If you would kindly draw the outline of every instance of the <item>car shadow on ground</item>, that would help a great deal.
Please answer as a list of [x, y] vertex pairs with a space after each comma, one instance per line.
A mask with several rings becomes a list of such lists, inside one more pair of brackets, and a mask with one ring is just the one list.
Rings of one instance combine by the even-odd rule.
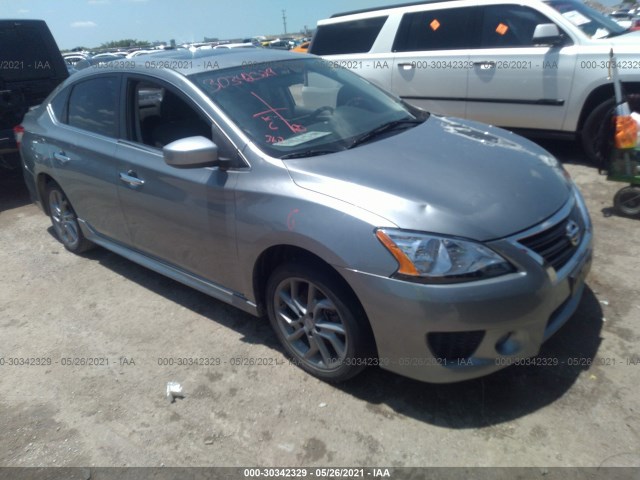
[[0, 167], [0, 212], [17, 208], [30, 204], [32, 202], [21, 171], [18, 167], [10, 169]]
[[[454, 384], [429, 384], [411, 380], [375, 367], [370, 367], [357, 377], [347, 382], [332, 386], [367, 403], [367, 408], [384, 416], [404, 416], [443, 427], [460, 429], [492, 426], [530, 414], [560, 399], [573, 385], [595, 357], [601, 341], [602, 309], [593, 292], [587, 287], [577, 311], [562, 329], [544, 344], [538, 358], [545, 359], [557, 366], [513, 366], [483, 378]], [[92, 260], [147, 289], [242, 335], [242, 342], [264, 346], [283, 353], [267, 319], [254, 317], [197, 291], [149, 270], [101, 248], [85, 253], [85, 258]], [[282, 368], [297, 368], [286, 362]]]
[[[242, 340], [247, 343], [256, 344], [261, 344], [279, 351], [279, 343], [266, 318], [257, 318], [225, 303], [171, 279], [139, 265], [105, 249], [98, 247], [81, 255], [86, 258], [98, 262], [103, 266], [150, 291], [225, 327], [230, 328], [243, 335]], [[57, 238], [52, 227], [48, 227], [48, 231], [53, 237]]]
[[[439, 426], [458, 429], [487, 427], [510, 421], [528, 415], [560, 399], [586, 370], [596, 356], [601, 341], [602, 309], [592, 290], [587, 287], [581, 302], [575, 314], [559, 331], [544, 344], [538, 356], [533, 360], [540, 365], [515, 365], [482, 378], [451, 384], [427, 384], [402, 377], [377, 369], [370, 369], [349, 383], [339, 386], [344, 391], [371, 403], [371, 408], [387, 416], [390, 412], [381, 405], [386, 405], [395, 413]], [[543, 362], [551, 365], [542, 366]]]

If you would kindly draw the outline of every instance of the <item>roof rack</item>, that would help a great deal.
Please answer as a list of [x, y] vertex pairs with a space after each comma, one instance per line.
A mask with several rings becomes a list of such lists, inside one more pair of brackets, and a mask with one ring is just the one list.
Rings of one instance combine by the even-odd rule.
[[371, 12], [382, 10], [397, 8], [407, 7], [426, 4], [446, 2], [455, 0], [422, 0], [424, 1], [411, 2], [378, 7], [368, 8], [356, 10], [333, 14], [330, 18], [335, 18], [350, 15]]

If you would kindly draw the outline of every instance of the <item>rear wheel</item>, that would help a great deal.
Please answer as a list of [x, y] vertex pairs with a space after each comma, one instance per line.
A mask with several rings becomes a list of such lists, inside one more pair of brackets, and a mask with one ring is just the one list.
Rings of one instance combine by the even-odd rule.
[[640, 186], [628, 186], [618, 191], [614, 197], [614, 207], [616, 212], [624, 216], [635, 217], [640, 216]]
[[325, 381], [339, 382], [353, 377], [364, 369], [367, 363], [365, 357], [371, 344], [369, 340], [365, 315], [352, 295], [328, 269], [309, 265], [300, 265], [291, 263], [280, 266], [272, 274], [267, 285], [267, 303], [269, 318], [278, 338], [294, 362], [306, 371]]
[[52, 183], [47, 186], [45, 196], [47, 204], [47, 208], [57, 237], [66, 249], [74, 253], [81, 253], [93, 247], [95, 245], [85, 238], [80, 228], [77, 216], [64, 192], [57, 184]]

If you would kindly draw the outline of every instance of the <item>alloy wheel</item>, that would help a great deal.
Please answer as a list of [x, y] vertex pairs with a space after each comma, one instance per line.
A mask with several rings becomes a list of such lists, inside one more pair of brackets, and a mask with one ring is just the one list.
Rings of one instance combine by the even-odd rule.
[[295, 354], [298, 359], [313, 368], [323, 371], [330, 371], [339, 368], [346, 359], [349, 339], [344, 322], [336, 306], [326, 294], [316, 285], [310, 281], [298, 278], [288, 278], [280, 283], [275, 291], [274, 305], [277, 324], [283, 335], [284, 340]]
[[53, 226], [58, 236], [65, 246], [72, 248], [77, 245], [80, 239], [79, 228], [75, 213], [65, 195], [60, 191], [56, 189], [52, 189], [49, 194], [49, 204]]

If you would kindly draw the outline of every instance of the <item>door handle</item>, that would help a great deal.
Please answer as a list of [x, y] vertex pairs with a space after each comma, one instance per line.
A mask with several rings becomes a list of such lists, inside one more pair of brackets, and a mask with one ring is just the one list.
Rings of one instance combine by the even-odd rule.
[[121, 181], [133, 187], [139, 187], [144, 185], [145, 181], [137, 177], [136, 172], [130, 170], [126, 173], [119, 172], [119, 177]]
[[53, 154], [54, 158], [62, 164], [65, 164], [71, 160], [64, 152], [58, 152]]
[[480, 67], [481, 70], [488, 70], [493, 69], [497, 66], [495, 61], [480, 61], [478, 62], [473, 62], [473, 65], [476, 66]]
[[399, 63], [398, 66], [399, 67], [404, 70], [410, 70], [414, 68], [414, 64], [412, 63], [408, 63], [404, 62], [406, 63]]

